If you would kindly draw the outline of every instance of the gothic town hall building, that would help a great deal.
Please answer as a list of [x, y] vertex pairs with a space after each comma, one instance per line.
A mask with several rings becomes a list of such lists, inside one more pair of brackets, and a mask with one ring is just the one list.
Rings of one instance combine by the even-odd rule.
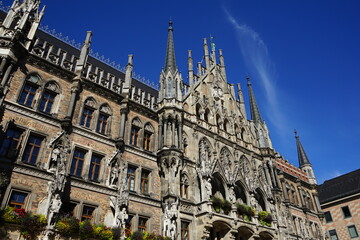
[[[88, 219], [94, 223], [162, 234], [174, 240], [315, 239], [323, 239], [321, 220], [322, 215], [317, 195], [315, 174], [296, 133], [296, 141], [300, 168], [292, 165], [274, 150], [267, 127], [261, 116], [249, 78], [246, 79], [249, 93], [251, 116], [247, 116], [241, 86], [228, 83], [223, 52], [208, 48], [207, 39], [203, 40], [203, 63], [193, 63], [192, 52], [188, 52], [188, 85], [184, 81], [176, 64], [172, 22], [169, 23], [165, 62], [160, 75], [159, 90], [151, 87], [133, 77], [133, 56], [129, 55], [126, 67], [122, 70], [89, 54], [92, 34], [88, 31], [83, 46], [78, 48], [44, 30], [38, 29], [44, 12], [38, 0], [15, 0], [8, 12], [0, 12], [0, 170], [5, 173], [8, 183], [0, 192], [1, 207], [11, 206], [47, 216], [47, 231], [51, 233], [55, 218], [60, 214], [69, 213], [81, 220]], [[51, 238], [51, 234], [45, 234], [43, 239]]]

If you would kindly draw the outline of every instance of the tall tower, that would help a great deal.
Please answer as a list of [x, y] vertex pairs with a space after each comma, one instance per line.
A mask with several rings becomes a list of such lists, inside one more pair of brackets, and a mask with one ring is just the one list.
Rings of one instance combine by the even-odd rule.
[[35, 33], [39, 25], [43, 15], [45, 7], [40, 11], [39, 10], [40, 0], [22, 0], [24, 1], [15, 0], [12, 5], [0, 27], [0, 42], [1, 40], [0, 52], [0, 109], [9, 85], [9, 81], [11, 74], [17, 69], [15, 69], [19, 64], [19, 62], [23, 61], [27, 54], [35, 35]]
[[313, 184], [317, 184], [316, 178], [311, 164], [308, 158], [300, 141], [297, 131], [295, 129], [295, 134], [297, 149], [298, 154], [299, 168], [304, 171], [308, 174], [309, 182]]
[[180, 188], [180, 169], [182, 165], [183, 156], [182, 131], [183, 114], [182, 99], [182, 78], [176, 65], [173, 32], [172, 22], [170, 19], [168, 30], [168, 34], [165, 65], [160, 74], [160, 86], [158, 107], [159, 127], [159, 140], [158, 163], [160, 171], [161, 183], [162, 188], [161, 190], [163, 205], [163, 234], [170, 237], [170, 229], [180, 229], [175, 225], [179, 225], [178, 217]]
[[247, 83], [249, 94], [250, 105], [251, 115], [251, 120], [252, 120], [255, 127], [260, 148], [272, 148], [272, 143], [269, 136], [269, 132], [266, 123], [262, 120], [258, 106], [256, 102], [255, 96], [253, 91], [252, 89], [252, 85], [249, 77], [247, 77]]

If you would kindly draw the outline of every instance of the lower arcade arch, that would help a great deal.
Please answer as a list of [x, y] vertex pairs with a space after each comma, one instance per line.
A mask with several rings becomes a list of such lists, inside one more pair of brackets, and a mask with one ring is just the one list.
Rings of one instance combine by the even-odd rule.
[[253, 233], [253, 232], [250, 228], [243, 226], [238, 228], [238, 234], [237, 232], [235, 240], [248, 240], [252, 237]]
[[230, 234], [231, 227], [230, 226], [228, 223], [221, 221], [216, 221], [211, 225], [213, 225], [210, 232], [210, 236], [209, 240], [225, 240], [228, 234]]
[[259, 233], [259, 238], [260, 236], [259, 240], [272, 240], [274, 237], [271, 233], [264, 231]]

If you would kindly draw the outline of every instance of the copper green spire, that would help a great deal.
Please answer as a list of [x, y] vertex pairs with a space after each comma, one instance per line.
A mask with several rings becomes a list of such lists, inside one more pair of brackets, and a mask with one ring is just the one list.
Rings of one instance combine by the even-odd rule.
[[172, 71], [170, 72], [175, 72], [177, 68], [176, 66], [175, 55], [174, 43], [173, 36], [173, 31], [172, 22], [171, 18], [169, 22], [168, 33], [167, 48], [166, 53], [166, 57], [164, 70], [165, 72]]
[[247, 76], [247, 86], [248, 86], [250, 102], [251, 118], [254, 122], [255, 123], [263, 123], [263, 121], [261, 117], [259, 109], [256, 102], [254, 94], [252, 88], [252, 84], [251, 84], [249, 76]]
[[311, 165], [311, 164], [305, 152], [301, 143], [298, 135], [296, 130], [294, 131], [295, 135], [297, 148], [298, 156], [299, 166], [300, 168], [304, 166], [305, 165]]

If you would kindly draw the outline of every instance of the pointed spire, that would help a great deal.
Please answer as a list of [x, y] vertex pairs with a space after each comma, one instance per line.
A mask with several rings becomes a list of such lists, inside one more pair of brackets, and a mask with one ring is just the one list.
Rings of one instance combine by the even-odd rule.
[[297, 148], [298, 155], [299, 165], [300, 168], [304, 166], [305, 165], [311, 165], [311, 164], [304, 150], [299, 138], [297, 131], [296, 130], [294, 131], [295, 135]]
[[172, 22], [171, 18], [169, 22], [168, 33], [167, 48], [166, 53], [166, 57], [164, 71], [166, 72], [170, 70], [171, 72], [175, 72], [177, 68], [176, 66], [175, 55], [174, 43], [173, 36], [173, 31]]
[[255, 123], [263, 123], [263, 121], [261, 117], [259, 109], [256, 102], [254, 94], [252, 88], [252, 84], [251, 84], [249, 76], [246, 77], [247, 81], [247, 86], [248, 86], [250, 102], [251, 118], [254, 122]]

